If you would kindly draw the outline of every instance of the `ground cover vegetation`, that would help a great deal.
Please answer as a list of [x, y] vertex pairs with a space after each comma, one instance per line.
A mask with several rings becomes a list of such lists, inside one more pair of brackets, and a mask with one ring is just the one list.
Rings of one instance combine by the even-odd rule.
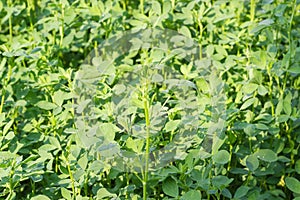
[[[0, 9], [0, 199], [179, 199], [183, 200], [200, 199], [300, 199], [300, 0], [163, 0], [138, 1], [128, 0], [87, 1], [83, 0], [0, 0]], [[121, 39], [126, 32], [130, 40]], [[108, 64], [110, 58], [113, 62]]]

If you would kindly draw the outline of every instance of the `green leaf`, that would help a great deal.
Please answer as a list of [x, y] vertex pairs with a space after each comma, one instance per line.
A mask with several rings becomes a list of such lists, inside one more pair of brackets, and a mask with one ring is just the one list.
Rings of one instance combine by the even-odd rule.
[[66, 93], [60, 90], [57, 91], [53, 93], [55, 94], [52, 96], [53, 102], [59, 106], [62, 106], [63, 102], [65, 99]]
[[15, 158], [17, 158], [17, 155], [8, 151], [0, 151], [0, 158], [1, 160], [5, 160]]
[[51, 110], [57, 107], [57, 105], [53, 103], [46, 101], [40, 101], [35, 105], [42, 109], [47, 110]]
[[259, 130], [269, 130], [269, 127], [267, 125], [260, 123], [259, 123], [255, 125], [255, 128]]
[[246, 160], [246, 165], [249, 169], [249, 170], [253, 172], [254, 171], [258, 168], [259, 164], [259, 159], [258, 161], [257, 156], [253, 155], [249, 155]]
[[212, 158], [215, 163], [220, 164], [224, 164], [228, 163], [230, 158], [230, 153], [229, 155], [228, 151], [224, 150], [222, 150], [218, 151], [215, 155], [214, 154]]
[[116, 155], [120, 152], [120, 148], [119, 144], [115, 141], [110, 141], [112, 142], [106, 142], [100, 145], [98, 149], [97, 149], [103, 157], [111, 157]]
[[126, 146], [131, 149], [135, 152], [138, 153], [142, 153], [142, 148], [143, 150], [144, 143], [143, 139], [132, 139], [130, 136], [126, 141]]
[[115, 137], [115, 133], [120, 131], [120, 130], [115, 124], [109, 123], [102, 123], [99, 127], [99, 131], [98, 136], [102, 136], [103, 137], [109, 141], [113, 141]]
[[232, 178], [229, 179], [228, 177], [221, 175], [217, 175], [219, 176], [215, 176], [212, 178], [212, 182], [213, 186], [219, 188], [217, 189], [222, 189], [228, 186], [234, 179]]
[[109, 192], [108, 190], [104, 188], [100, 188], [97, 192], [97, 199], [105, 199], [109, 197], [111, 198], [112, 197], [117, 197], [117, 195]]
[[300, 66], [298, 62], [297, 64], [293, 64], [287, 71], [295, 74], [300, 74]]
[[61, 193], [64, 198], [68, 200], [71, 200], [72, 198], [71, 191], [70, 191], [65, 188], [61, 188]]
[[247, 108], [253, 104], [256, 100], [256, 98], [251, 98], [247, 100], [242, 104], [242, 105], [240, 109], [241, 110], [243, 110]]
[[287, 7], [287, 4], [279, 4], [275, 9], [274, 13], [275, 15], [275, 16], [279, 17], [283, 17], [285, 11]]
[[36, 196], [31, 198], [31, 200], [50, 200], [50, 198], [48, 196], [44, 195], [38, 195]]
[[258, 86], [257, 84], [253, 83], [247, 83], [249, 84], [245, 84], [242, 88], [242, 91], [247, 94], [251, 94], [255, 91], [257, 90]]
[[283, 109], [283, 99], [281, 98], [280, 97], [276, 107], [275, 112], [276, 116], [279, 116], [281, 113]]
[[122, 84], [116, 84], [113, 89], [113, 92], [117, 95], [119, 95], [125, 92], [126, 90], [126, 86]]
[[185, 26], [182, 26], [178, 31], [179, 33], [189, 38], [192, 38], [190, 30]]
[[295, 164], [295, 169], [298, 174], [300, 174], [300, 160], [297, 160]]
[[64, 21], [66, 24], [70, 24], [75, 18], [76, 16], [76, 12], [74, 12], [74, 8], [70, 7], [66, 9], [64, 17]]
[[290, 91], [285, 97], [283, 101], [283, 108], [284, 112], [288, 115], [290, 115], [292, 111], [292, 104], [291, 106], [292, 95]]
[[268, 162], [275, 162], [277, 159], [277, 154], [273, 151], [269, 149], [262, 149], [258, 150], [255, 154], [257, 157], [258, 158], [261, 160]]
[[223, 56], [227, 56], [228, 55], [227, 52], [224, 47], [219, 45], [215, 45], [215, 48], [217, 52], [218, 53]]
[[199, 90], [205, 93], [208, 93], [210, 91], [209, 84], [204, 78], [200, 78], [196, 80], [196, 81], [197, 88], [199, 88]]
[[152, 1], [152, 10], [158, 15], [162, 14], [161, 13], [161, 6], [159, 2], [157, 1]]
[[168, 178], [164, 180], [162, 184], [162, 189], [165, 194], [169, 196], [174, 197], [174, 198], [178, 196], [179, 192], [178, 186], [176, 181], [172, 178]]
[[9, 130], [13, 124], [14, 123], [14, 119], [11, 119], [5, 126], [3, 129], [3, 133], [1, 134], [6, 135]]
[[225, 140], [226, 139], [223, 139], [219, 137], [218, 136], [217, 134], [213, 134], [213, 138], [212, 149], [212, 153], [213, 155], [217, 153], [219, 149], [223, 144]]
[[71, 33], [70, 33], [66, 36], [64, 37], [62, 42], [62, 46], [65, 47], [69, 46], [73, 41], [74, 40], [75, 32], [76, 31], [72, 30]]
[[168, 121], [166, 124], [164, 128], [165, 131], [168, 132], [173, 131], [177, 129], [179, 124], [180, 124], [180, 120], [170, 120], [172, 121]]
[[246, 196], [250, 188], [246, 186], [240, 186], [236, 191], [234, 195], [235, 196], [233, 197], [238, 199], [242, 197]]
[[213, 55], [214, 51], [214, 45], [210, 44], [207, 46], [206, 52], [209, 57]]
[[253, 28], [250, 32], [251, 34], [255, 34], [262, 30], [263, 29], [267, 27], [268, 27], [274, 23], [274, 20], [272, 19], [266, 19], [264, 20], [259, 23], [258, 24], [257, 26]]
[[154, 74], [151, 79], [153, 81], [151, 82], [158, 83], [159, 83], [163, 81], [163, 77], [159, 74]]
[[288, 189], [295, 193], [300, 194], [300, 181], [293, 177], [286, 177], [285, 180], [286, 185]]
[[268, 91], [263, 85], [259, 85], [258, 88], [258, 94], [262, 96], [265, 96], [268, 92]]
[[278, 115], [280, 116], [276, 117], [276, 122], [281, 123], [288, 121], [288, 119], [291, 117], [288, 115]]
[[61, 149], [60, 143], [58, 139], [54, 137], [50, 137], [49, 140], [51, 144], [59, 149]]
[[82, 168], [80, 169], [85, 170], [87, 166], [88, 162], [87, 154], [86, 153], [84, 154], [83, 155], [78, 161], [78, 165]]
[[180, 199], [183, 200], [201, 200], [202, 196], [201, 197], [201, 192], [196, 190], [191, 190], [189, 191], [183, 195]]
[[224, 188], [223, 190], [222, 188], [221, 194], [225, 197], [229, 199], [232, 199], [232, 195], [230, 191], [226, 188]]

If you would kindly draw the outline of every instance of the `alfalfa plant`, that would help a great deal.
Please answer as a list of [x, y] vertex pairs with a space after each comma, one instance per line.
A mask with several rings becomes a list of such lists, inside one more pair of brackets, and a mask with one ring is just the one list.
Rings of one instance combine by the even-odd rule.
[[[210, 59], [199, 60], [199, 46], [190, 39], [171, 30], [147, 29], [133, 30], [121, 36], [115, 36], [101, 45], [96, 53], [89, 56], [76, 77], [74, 88], [77, 95], [75, 99], [76, 123], [78, 130], [78, 141], [85, 149], [95, 148], [100, 159], [112, 164], [111, 168], [135, 174], [142, 183], [143, 199], [148, 197], [148, 183], [151, 178], [149, 172], [161, 169], [166, 165], [177, 160], [184, 160], [189, 149], [193, 147], [200, 147], [204, 137], [210, 138], [212, 151], [216, 153], [224, 141], [224, 137], [220, 137], [224, 126], [224, 97], [222, 93], [222, 84], [210, 67]], [[190, 80], [199, 76], [196, 82]]]

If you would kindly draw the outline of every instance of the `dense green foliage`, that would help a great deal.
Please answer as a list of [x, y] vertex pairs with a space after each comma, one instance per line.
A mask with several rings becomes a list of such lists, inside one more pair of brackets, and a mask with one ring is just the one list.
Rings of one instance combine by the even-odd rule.
[[[195, 1], [177, 0], [152, 0], [148, 1], [118, 0], [107, 1], [65, 0], [0, 0], [0, 92], [0, 199], [186, 199], [300, 199], [300, 0], [199, 0]], [[93, 119], [97, 126], [96, 134], [104, 137], [94, 143], [82, 136], [75, 119], [83, 113], [78, 111], [76, 94], [82, 92], [76, 82], [76, 73], [90, 65], [83, 65], [93, 54], [97, 59], [98, 46], [130, 29], [154, 28], [160, 30], [173, 30], [192, 40], [197, 45], [199, 58], [223, 83], [222, 88], [197, 75], [207, 73], [189, 65], [189, 60], [170, 57], [166, 62], [184, 82], [180, 87], [170, 87], [166, 90], [165, 79], [169, 74], [163, 70], [139, 68], [139, 66], [153, 66], [169, 55], [152, 49], [129, 52], [121, 59], [116, 59], [113, 70], [106, 73], [96, 85], [98, 89], [94, 97], [89, 96], [97, 107], [93, 111], [98, 117]], [[215, 137], [209, 127], [199, 128], [202, 121], [214, 119], [214, 107], [204, 103], [215, 93], [226, 94], [226, 108], [217, 104], [219, 117], [226, 120], [226, 128], [216, 122]], [[168, 148], [175, 159], [168, 158], [165, 164], [160, 158], [158, 165], [152, 165], [153, 160], [148, 153]], [[126, 82], [129, 71], [140, 75], [140, 82]], [[126, 161], [107, 156], [121, 150], [126, 153]], [[192, 128], [198, 130], [196, 135], [185, 134]], [[129, 99], [123, 91], [136, 91]], [[91, 64], [100, 65], [104, 61], [95, 59]], [[194, 90], [185, 86], [190, 83], [198, 87]], [[195, 94], [202, 104], [196, 104], [193, 98]], [[172, 151], [176, 145], [183, 147]], [[162, 154], [169, 155], [167, 151], [162, 150]], [[128, 115], [132, 121], [128, 124]], [[132, 102], [128, 108], [127, 102]]]

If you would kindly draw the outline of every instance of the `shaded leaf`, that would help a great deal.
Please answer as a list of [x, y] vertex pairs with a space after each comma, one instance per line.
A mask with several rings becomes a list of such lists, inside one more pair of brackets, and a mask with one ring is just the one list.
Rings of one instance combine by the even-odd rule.
[[191, 190], [189, 191], [183, 195], [180, 199], [183, 200], [200, 200], [202, 198], [201, 193], [200, 191], [195, 190]]
[[258, 161], [257, 156], [253, 155], [251, 155], [247, 157], [246, 161], [246, 165], [249, 169], [249, 170], [253, 172], [254, 171], [258, 168], [259, 164], [259, 159]]
[[250, 188], [246, 186], [240, 186], [236, 191], [234, 195], [235, 196], [233, 197], [238, 199], [242, 197], [246, 196]]
[[290, 190], [295, 193], [296, 193], [300, 194], [300, 181], [293, 177], [286, 177], [285, 180], [286, 185], [288, 188]]
[[173, 178], [167, 178], [167, 179], [163, 181], [162, 185], [162, 189], [165, 194], [172, 197], [177, 197], [179, 193], [179, 191], [177, 183]]

